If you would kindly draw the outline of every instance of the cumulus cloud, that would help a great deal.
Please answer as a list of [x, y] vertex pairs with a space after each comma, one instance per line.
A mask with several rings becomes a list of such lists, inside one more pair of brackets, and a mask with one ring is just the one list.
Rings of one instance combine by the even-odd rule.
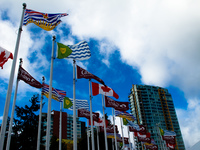
[[177, 114], [179, 119], [179, 122], [183, 138], [185, 142], [186, 148], [188, 148], [195, 144], [196, 143], [200, 140], [200, 136], [199, 134], [200, 130], [200, 126], [199, 124], [200, 120], [198, 116], [199, 116], [200, 112], [200, 100], [198, 99], [191, 99], [189, 100], [188, 101], [188, 105], [187, 110], [180, 109], [176, 109]]
[[[200, 53], [199, 48], [200, 23], [199, 19], [200, 15], [200, 1], [175, 0], [177, 1], [170, 0], [158, 1], [160, 0], [146, 1], [127, 0], [126, 2], [118, 1], [106, 1], [108, 0], [96, 1], [87, 0], [81, 1], [69, 1], [61, 0], [58, 2], [53, 0], [50, 4], [47, 0], [40, 1], [40, 5], [35, 1], [27, 0], [27, 7], [33, 9], [45, 12], [66, 12], [70, 15], [62, 18], [63, 22], [70, 27], [72, 36], [76, 36], [80, 39], [88, 39], [93, 38], [99, 41], [99, 45], [100, 53], [104, 56], [103, 61], [109, 68], [111, 54], [117, 50], [120, 54], [121, 61], [137, 69], [141, 76], [142, 83], [165, 87], [172, 86], [178, 87], [182, 91], [188, 99], [188, 110], [193, 117], [200, 113], [197, 109], [199, 105], [198, 101], [195, 97], [200, 97], [199, 90], [199, 86], [200, 82], [199, 78], [200, 74], [200, 61], [199, 57]], [[21, 15], [22, 6], [16, 1], [8, 0], [4, 0], [0, 2], [1, 13], [0, 34], [4, 37], [0, 39], [0, 45], [14, 53], [14, 50], [18, 25]], [[46, 59], [39, 50], [43, 45], [46, 35], [41, 34], [41, 37], [33, 37], [27, 27], [23, 33], [22, 39], [23, 43], [20, 46], [20, 50], [24, 52], [18, 55], [28, 63], [23, 67], [33, 66], [27, 70], [38, 78], [43, 74], [36, 71], [38, 66], [44, 70], [48, 68]], [[189, 136], [186, 130], [191, 130], [189, 123], [196, 122], [194, 118], [187, 115], [185, 110], [178, 109], [178, 117], [181, 116], [180, 123], [185, 140], [188, 145], [192, 144], [191, 140], [186, 141]], [[10, 68], [6, 67], [5, 71], [0, 74], [0, 77], [8, 81], [8, 76]], [[29, 62], [29, 56], [30, 52], [36, 54], [37, 63]], [[186, 122], [182, 120], [184, 114], [191, 122]], [[194, 107], [191, 106], [192, 102], [198, 104]], [[6, 65], [11, 67], [11, 60]], [[198, 132], [192, 132], [198, 139], [199, 137], [194, 134]], [[3, 16], [6, 10], [7, 16]], [[67, 40], [72, 41], [71, 36]], [[5, 19], [7, 17], [12, 21]], [[51, 32], [47, 34], [52, 34], [55, 32]], [[63, 31], [58, 32], [62, 34]]]

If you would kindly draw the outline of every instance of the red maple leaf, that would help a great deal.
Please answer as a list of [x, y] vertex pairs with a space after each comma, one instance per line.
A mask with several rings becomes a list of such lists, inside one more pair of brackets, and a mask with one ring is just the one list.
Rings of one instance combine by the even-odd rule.
[[112, 89], [106, 86], [101, 86], [101, 88], [104, 92], [108, 92]]

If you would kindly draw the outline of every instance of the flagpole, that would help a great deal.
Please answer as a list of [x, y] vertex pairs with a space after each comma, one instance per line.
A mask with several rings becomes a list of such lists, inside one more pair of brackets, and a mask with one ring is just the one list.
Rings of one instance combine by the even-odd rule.
[[102, 101], [103, 115], [104, 129], [105, 145], [106, 149], [107, 150], [108, 150], [107, 136], [106, 129], [105, 115], [104, 108], [104, 103], [105, 95], [103, 100], [103, 94], [102, 96]]
[[[9, 127], [8, 136], [7, 141], [6, 150], [9, 150], [10, 147], [11, 135], [13, 122], [14, 114], [16, 101], [18, 88], [18, 85], [19, 81], [17, 76], [17, 78], [16, 85], [14, 97], [13, 102], [11, 115]], [[20, 58], [20, 62], [19, 67], [22, 65], [22, 58]], [[18, 70], [19, 73], [19, 68]]]
[[59, 134], [59, 150], [63, 149], [62, 148], [62, 102], [60, 102], [60, 123], [59, 121], [60, 126], [59, 129], [60, 127]]
[[127, 128], [128, 133], [129, 143], [129, 147], [131, 150], [131, 148], [130, 135], [129, 126], [127, 126], [128, 130]]
[[77, 150], [77, 130], [76, 115], [76, 104], [75, 89], [75, 66], [76, 62], [74, 58], [73, 60], [73, 150]]
[[89, 88], [90, 102], [90, 114], [91, 126], [92, 140], [92, 150], [95, 150], [94, 141], [94, 136], [93, 123], [92, 109], [92, 103], [91, 90], [91, 79], [89, 79]]
[[11, 96], [12, 92], [12, 88], [13, 84], [14, 76], [15, 71], [16, 63], [18, 52], [20, 40], [22, 29], [23, 22], [24, 18], [24, 15], [26, 7], [26, 3], [23, 3], [23, 9], [20, 25], [19, 27], [17, 39], [15, 49], [14, 56], [13, 60], [12, 65], [10, 76], [8, 87], [6, 98], [4, 109], [3, 119], [2, 122], [1, 126], [0, 143], [0, 150], [4, 149], [3, 148], [5, 136], [6, 126], [7, 122], [8, 114], [10, 103]]
[[48, 103], [48, 107], [47, 122], [46, 137], [46, 150], [49, 150], [50, 146], [50, 136], [51, 120], [51, 108], [52, 92], [52, 86], [53, 72], [53, 68], [54, 52], [54, 43], [56, 38], [57, 37], [53, 36], [52, 45], [52, 49], [51, 64], [50, 75], [49, 88], [49, 92]]
[[123, 127], [122, 122], [122, 118], [120, 117], [121, 126], [122, 136], [123, 143], [123, 147], [125, 146], [124, 143], [125, 145], [124, 140]]
[[114, 130], [115, 142], [115, 149], [117, 150], [117, 142], [116, 135], [115, 122], [115, 112], [114, 108], [112, 108], [113, 122], [114, 126]]
[[89, 130], [89, 119], [87, 119], [87, 140], [88, 146], [88, 150], [90, 150], [89, 137], [89, 133], [90, 135]]
[[[39, 120], [38, 127], [38, 131], [37, 144], [37, 150], [40, 150], [40, 144], [41, 130], [41, 122], [42, 114], [42, 110], [43, 96], [41, 91], [41, 95], [40, 108]], [[44, 83], [45, 79], [44, 75], [42, 78], [42, 83]]]
[[98, 150], [100, 150], [99, 145], [99, 128], [100, 127], [96, 126], [97, 130], [97, 144]]

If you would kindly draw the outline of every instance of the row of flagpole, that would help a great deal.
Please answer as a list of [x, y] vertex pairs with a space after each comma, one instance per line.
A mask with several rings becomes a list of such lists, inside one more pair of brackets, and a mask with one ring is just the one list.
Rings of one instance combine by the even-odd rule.
[[[18, 33], [16, 44], [13, 61], [10, 76], [7, 93], [3, 117], [1, 129], [0, 140], [0, 149], [3, 149], [6, 127], [11, 96], [15, 70], [17, 57], [18, 53], [19, 45], [22, 29], [22, 25], [24, 20], [24, 16], [26, 8], [26, 4], [24, 2], [21, 20]], [[46, 140], [46, 150], [49, 150], [50, 146], [50, 140], [51, 118], [51, 111], [52, 89], [53, 71], [54, 49], [54, 45], [56, 37], [54, 36], [53, 35], [52, 46], [51, 62], [50, 75], [49, 87], [48, 100], [48, 106], [47, 119]], [[77, 123], [76, 106], [76, 102], [75, 83], [76, 82], [75, 71], [76, 61], [73, 57], [73, 150], [77, 150]], [[14, 111], [17, 93], [18, 84], [19, 80], [17, 78], [15, 93], [14, 97], [12, 110], [10, 123], [8, 135], [7, 145], [6, 149], [9, 150], [11, 134], [12, 130], [12, 124], [14, 115]], [[95, 149], [94, 140], [93, 117], [92, 112], [92, 107], [91, 86], [91, 80], [89, 77], [89, 93], [90, 105], [91, 133], [92, 149], [94, 150]], [[107, 135], [106, 128], [104, 106], [105, 108], [105, 100], [106, 94], [102, 94], [102, 98], [103, 118], [104, 127], [105, 145], [105, 149], [108, 150]], [[43, 97], [41, 95], [40, 109], [39, 120], [38, 131], [37, 150], [39, 150], [41, 124], [42, 102]], [[60, 118], [59, 143], [59, 150], [61, 150], [62, 134], [62, 102], [60, 102]], [[117, 150], [117, 144], [115, 126], [115, 117], [114, 113], [113, 113], [114, 117], [113, 120], [114, 126], [115, 146]], [[122, 118], [120, 118], [123, 146], [125, 145], [124, 138], [123, 128], [122, 123]], [[129, 140], [129, 146], [131, 149], [130, 142], [130, 137], [129, 132], [128, 130]], [[108, 86], [104, 85], [104, 89]], [[22, 62], [20, 60], [20, 67]], [[113, 108], [113, 112], [116, 111]], [[61, 14], [64, 15], [66, 14]], [[112, 95], [107, 95], [110, 96]]]

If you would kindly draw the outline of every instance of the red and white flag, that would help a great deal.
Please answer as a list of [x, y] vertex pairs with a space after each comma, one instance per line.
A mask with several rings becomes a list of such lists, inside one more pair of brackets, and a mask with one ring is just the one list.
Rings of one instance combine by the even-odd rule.
[[5, 49], [1, 47], [0, 48], [0, 66], [3, 70], [3, 65], [7, 62], [9, 58], [12, 59], [13, 59], [13, 54]]
[[104, 86], [104, 85], [92, 82], [92, 95], [94, 96], [100, 94], [102, 94], [106, 96], [112, 96], [116, 98], [117, 100], [119, 98], [118, 94], [117, 93], [116, 94], [114, 90], [107, 86]]
[[[96, 126], [104, 126], [104, 124], [103, 119], [99, 118], [98, 122], [97, 122], [93, 120], [93, 125]], [[106, 128], [108, 124], [108, 120], [105, 120], [106, 124]], [[89, 118], [89, 125], [91, 125], [91, 120]]]
[[146, 138], [150, 138], [150, 133], [143, 134], [139, 132], [134, 132], [134, 136], [139, 137]]

